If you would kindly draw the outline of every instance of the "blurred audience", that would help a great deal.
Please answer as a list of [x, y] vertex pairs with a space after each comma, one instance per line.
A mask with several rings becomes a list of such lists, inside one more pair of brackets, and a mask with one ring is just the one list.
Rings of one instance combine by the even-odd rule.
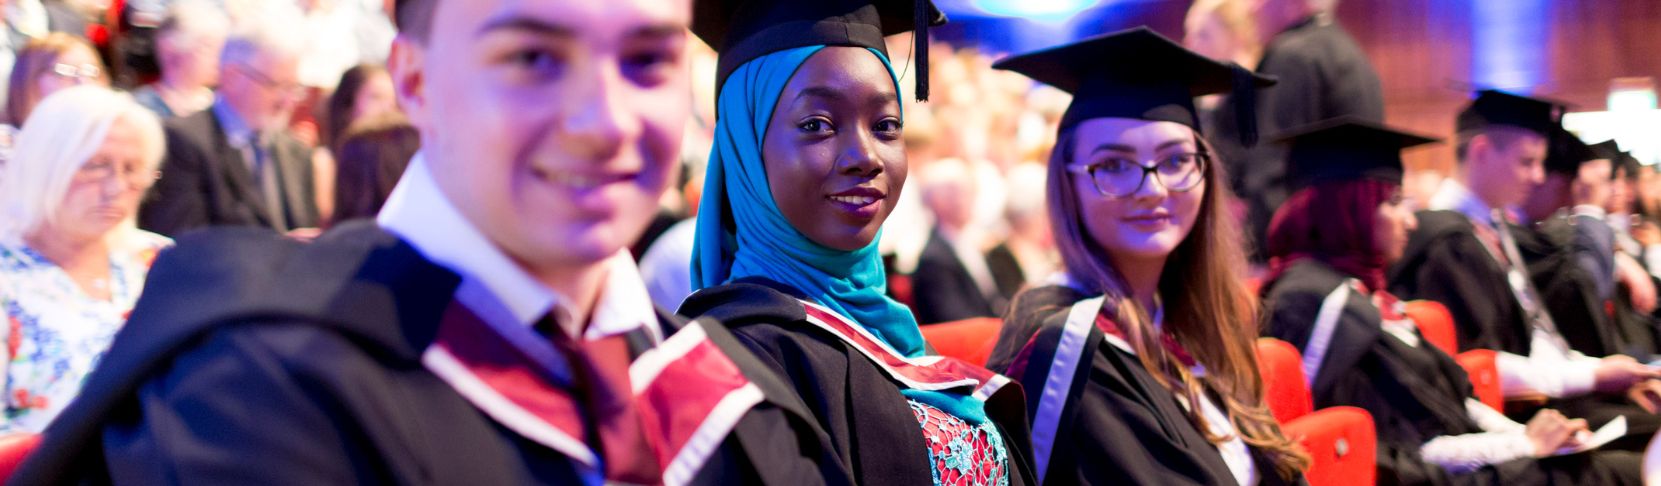
[[351, 219], [372, 218], [378, 213], [415, 153], [420, 147], [420, 135], [407, 119], [396, 113], [384, 113], [355, 122], [346, 132], [336, 146], [337, 159], [335, 180], [339, 182], [333, 194], [334, 215], [329, 221], [331, 226]]
[[49, 95], [60, 90], [81, 84], [92, 83], [106, 86], [110, 83], [105, 67], [93, 47], [83, 39], [68, 34], [53, 33], [29, 41], [19, 53], [7, 88], [6, 123], [16, 127], [22, 125], [36, 104]]
[[[204, 226], [233, 225], [263, 226], [280, 231], [314, 232], [319, 220], [311, 149], [294, 138], [286, 128], [295, 105], [306, 93], [298, 81], [301, 41], [279, 18], [269, 18], [267, 22], [255, 24], [229, 38], [221, 54], [219, 94], [210, 109], [167, 122], [168, 151], [161, 180], [140, 213], [140, 226], [169, 236]], [[265, 15], [282, 16], [279, 9]]]
[[336, 86], [321, 106], [320, 116], [322, 123], [318, 147], [313, 153], [314, 181], [320, 217], [324, 220], [332, 220], [335, 209], [336, 165], [338, 145], [346, 131], [358, 121], [388, 113], [399, 112], [391, 79], [384, 67], [377, 64], [361, 64], [345, 71], [340, 77]]
[[209, 107], [214, 101], [213, 88], [219, 81], [219, 59], [228, 33], [229, 25], [224, 13], [206, 0], [185, 0], [172, 5], [166, 19], [160, 24], [155, 35], [155, 48], [161, 76], [156, 82], [134, 89], [133, 96], [142, 104], [164, 118], [192, 115]]
[[164, 151], [162, 130], [155, 116], [128, 96], [96, 85], [65, 89], [44, 99], [18, 135], [15, 156], [0, 180], [0, 317], [8, 322], [0, 368], [4, 375], [2, 431], [39, 432], [68, 404], [123, 324], [143, 288], [146, 273], [158, 250], [170, 244], [169, 239], [134, 228], [133, 219], [143, 193], [155, 182], [158, 165]]
[[919, 323], [930, 324], [976, 317], [997, 317], [1007, 306], [1009, 296], [1001, 292], [992, 273], [982, 249], [985, 234], [972, 225], [977, 194], [977, 180], [967, 164], [957, 159], [949, 158], [935, 161], [918, 172], [923, 205], [934, 215], [935, 224], [931, 235], [922, 252], [912, 279], [914, 303], [912, 307]]
[[1046, 169], [1040, 164], [1025, 163], [1012, 168], [1008, 173], [1009, 196], [1005, 213], [1009, 229], [1007, 239], [989, 251], [987, 257], [991, 272], [1001, 295], [1012, 296], [1024, 287], [1044, 283], [1058, 269], [1059, 257], [1056, 251], [1045, 205]]

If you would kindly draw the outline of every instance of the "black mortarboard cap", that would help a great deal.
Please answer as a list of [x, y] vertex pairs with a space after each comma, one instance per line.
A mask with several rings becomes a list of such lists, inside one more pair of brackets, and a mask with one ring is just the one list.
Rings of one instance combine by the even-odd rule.
[[1440, 141], [1438, 139], [1399, 130], [1357, 116], [1347, 115], [1292, 129], [1277, 136], [1275, 140], [1289, 145], [1288, 162], [1288, 179], [1294, 190], [1319, 183], [1367, 179], [1374, 179], [1400, 184], [1404, 175], [1401, 154], [1402, 149]]
[[1492, 89], [1478, 91], [1474, 100], [1458, 116], [1456, 124], [1458, 133], [1485, 129], [1490, 126], [1501, 125], [1517, 127], [1531, 131], [1544, 136], [1549, 136], [1554, 127], [1558, 125], [1560, 114], [1565, 104], [1556, 101], [1535, 97], [1524, 96]]
[[992, 67], [1014, 71], [1073, 94], [1073, 98], [1061, 121], [1063, 131], [1087, 119], [1112, 117], [1175, 122], [1200, 130], [1193, 98], [1209, 94], [1233, 93], [1242, 140], [1247, 146], [1256, 142], [1256, 88], [1274, 85], [1275, 78], [1255, 74], [1237, 65], [1215, 61], [1188, 49], [1145, 27], [1096, 36], [1061, 46], [1005, 58]]
[[1616, 140], [1612, 139], [1594, 144], [1590, 144], [1590, 148], [1594, 153], [1596, 159], [1605, 159], [1613, 161], [1617, 160], [1622, 153]]
[[1548, 149], [1547, 156], [1544, 162], [1544, 169], [1549, 172], [1561, 174], [1577, 174], [1580, 166], [1586, 162], [1599, 159], [1596, 151], [1573, 134], [1560, 126], [1556, 126], [1551, 132], [1548, 139]]
[[696, 0], [691, 31], [718, 52], [717, 90], [730, 75], [745, 63], [771, 53], [794, 48], [821, 45], [864, 47], [876, 49], [888, 55], [883, 37], [914, 31], [913, 56], [916, 61], [916, 98], [925, 101], [928, 96], [928, 27], [944, 24], [946, 19], [930, 0]]

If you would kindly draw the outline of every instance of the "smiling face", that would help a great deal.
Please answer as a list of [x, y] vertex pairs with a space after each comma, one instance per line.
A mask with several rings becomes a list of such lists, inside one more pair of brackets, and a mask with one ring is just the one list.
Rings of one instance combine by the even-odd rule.
[[475, 227], [512, 258], [536, 273], [550, 274], [587, 268], [627, 247], [642, 233], [668, 183], [691, 104], [684, 50], [691, 13], [690, 2], [635, 0], [438, 1], [426, 41], [400, 37], [390, 66], [401, 103], [421, 131], [425, 157], [441, 191]]
[[901, 131], [901, 110], [894, 82], [881, 60], [863, 47], [825, 47], [809, 58], [796, 72], [782, 92], [768, 125], [762, 148], [767, 178], [777, 207], [791, 225], [813, 242], [836, 250], [853, 251], [869, 245], [898, 200], [907, 170]]
[[[1171, 191], [1156, 177], [1150, 174], [1135, 191], [1124, 197], [1104, 195], [1088, 175], [1071, 173], [1086, 231], [1095, 244], [1122, 269], [1125, 262], [1137, 261], [1162, 263], [1188, 235], [1196, 222], [1208, 185], [1202, 180], [1193, 188], [1180, 192]], [[1118, 118], [1099, 118], [1081, 122], [1075, 129], [1072, 166], [1088, 166], [1116, 159], [1137, 161], [1141, 166], [1155, 160], [1168, 160], [1183, 154], [1197, 154], [1199, 150], [1193, 130], [1181, 124]]]

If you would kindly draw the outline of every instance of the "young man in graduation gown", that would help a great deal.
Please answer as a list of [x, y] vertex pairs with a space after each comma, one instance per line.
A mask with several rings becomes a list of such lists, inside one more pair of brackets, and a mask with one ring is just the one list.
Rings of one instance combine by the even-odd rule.
[[823, 442], [782, 432], [804, 420], [800, 402], [716, 324], [687, 323], [653, 308], [626, 246], [643, 230], [667, 184], [690, 103], [683, 51], [691, 3], [626, 0], [405, 0], [397, 3], [401, 30], [389, 65], [401, 103], [421, 131], [424, 144], [376, 221], [337, 228], [309, 245], [239, 229], [191, 235], [159, 259], [141, 302], [80, 398], [44, 433], [44, 441], [13, 480], [21, 485], [78, 482], [234, 484], [847, 484], [845, 471], [819, 466]]
[[1498, 366], [1506, 396], [1545, 396], [1564, 401], [1553, 404], [1570, 415], [1588, 418], [1596, 426], [1623, 413], [1645, 415], [1634, 418], [1633, 430], [1657, 426], [1652, 417], [1625, 397], [1658, 375], [1656, 371], [1627, 357], [1596, 358], [1571, 350], [1558, 325], [1582, 326], [1585, 322], [1560, 321], [1551, 313], [1532, 282], [1519, 243], [1526, 230], [1516, 224], [1508, 210], [1521, 203], [1544, 178], [1543, 164], [1551, 131], [1557, 126], [1558, 105], [1547, 101], [1491, 90], [1481, 92], [1457, 118], [1459, 169], [1455, 177], [1446, 180], [1429, 203], [1430, 210], [1417, 214], [1418, 227], [1412, 234], [1402, 259], [1389, 272], [1391, 292], [1405, 299], [1429, 299], [1446, 305], [1456, 321], [1460, 350], [1483, 348], [1500, 351]]
[[1544, 180], [1520, 205], [1521, 218], [1528, 222], [1527, 231], [1517, 232], [1517, 243], [1533, 282], [1549, 312], [1563, 324], [1558, 328], [1572, 349], [1591, 356], [1625, 354], [1647, 362], [1653, 354], [1653, 333], [1640, 327], [1625, 327], [1612, 311], [1620, 304], [1614, 301], [1616, 290], [1616, 261], [1613, 231], [1604, 219], [1602, 204], [1609, 194], [1610, 162], [1566, 130], [1558, 126], [1550, 133]]

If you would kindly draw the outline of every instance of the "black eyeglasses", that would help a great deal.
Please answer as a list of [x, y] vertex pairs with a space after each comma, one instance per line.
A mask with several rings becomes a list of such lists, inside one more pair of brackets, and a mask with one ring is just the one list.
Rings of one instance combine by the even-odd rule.
[[1186, 192], [1198, 186], [1203, 179], [1204, 168], [1210, 163], [1210, 156], [1205, 153], [1180, 153], [1151, 161], [1153, 165], [1145, 165], [1134, 159], [1122, 157], [1112, 157], [1092, 164], [1068, 166], [1067, 170], [1075, 174], [1088, 176], [1099, 193], [1104, 196], [1118, 198], [1128, 197], [1138, 192], [1150, 174], [1155, 175], [1159, 182], [1170, 192]]

